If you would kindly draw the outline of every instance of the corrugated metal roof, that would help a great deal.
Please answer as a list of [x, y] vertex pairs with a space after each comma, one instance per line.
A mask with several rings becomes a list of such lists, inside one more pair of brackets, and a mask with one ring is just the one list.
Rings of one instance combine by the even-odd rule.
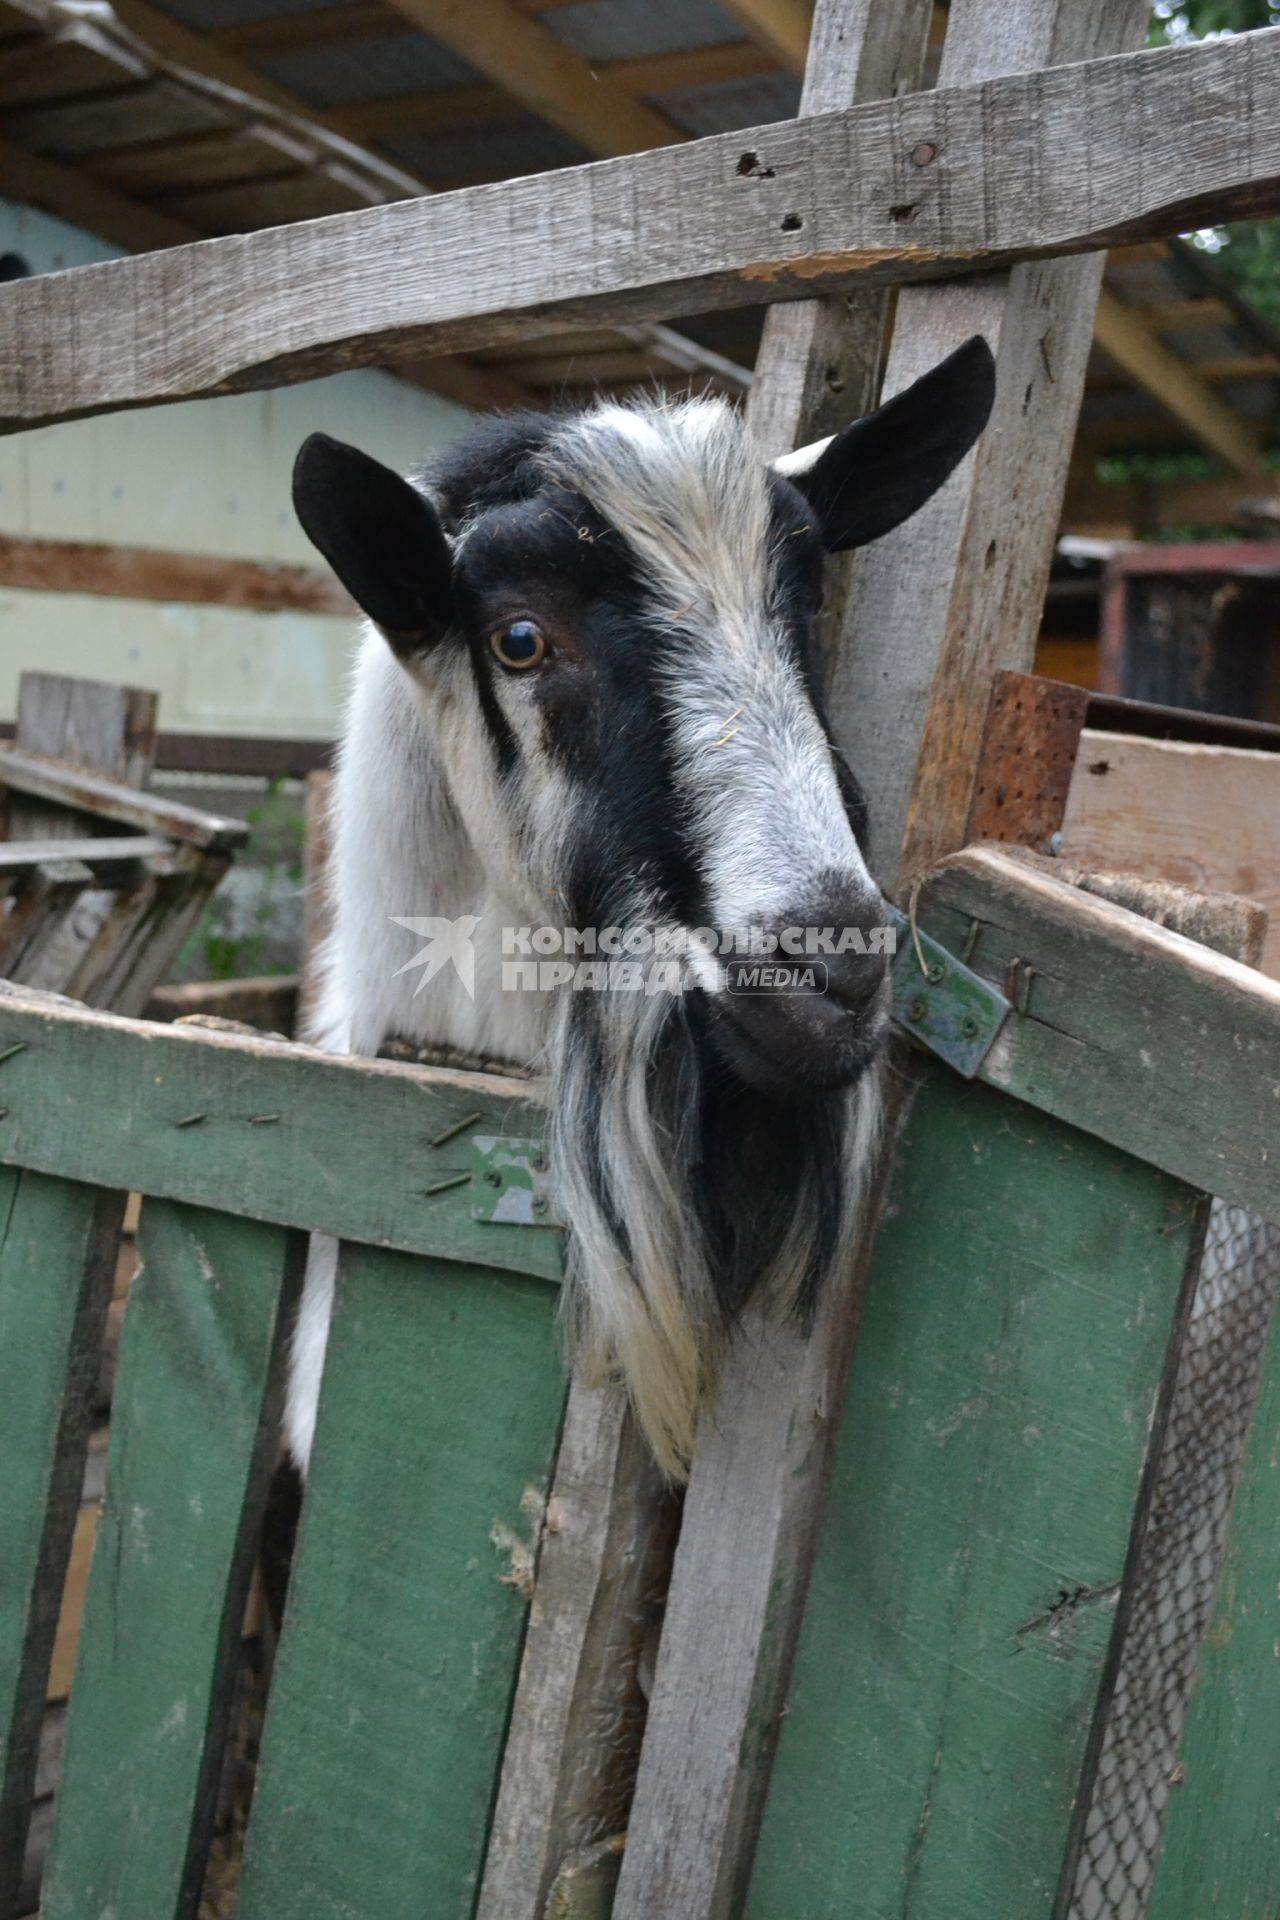
[[512, 116], [439, 132], [388, 137], [382, 144], [402, 162], [430, 180], [454, 179], [471, 175], [528, 174], [581, 163], [593, 157], [576, 140], [530, 115]]
[[654, 55], [743, 39], [743, 26], [712, 0], [609, 0], [576, 0], [576, 4], [555, 7], [540, 17], [541, 24], [587, 59], [597, 61]]
[[[164, 0], [163, 10], [189, 26], [210, 31], [265, 19], [306, 14], [320, 10], [316, 0]], [[321, 6], [327, 0], [319, 0]]]
[[261, 72], [318, 107], [335, 106], [359, 100], [383, 99], [423, 90], [481, 83], [484, 77], [468, 63], [424, 33], [408, 31], [357, 40], [347, 39], [301, 48], [260, 61]]
[[654, 103], [675, 123], [694, 136], [726, 132], [793, 117], [798, 112], [801, 84], [797, 77], [778, 73], [750, 80], [726, 82], [661, 94]]

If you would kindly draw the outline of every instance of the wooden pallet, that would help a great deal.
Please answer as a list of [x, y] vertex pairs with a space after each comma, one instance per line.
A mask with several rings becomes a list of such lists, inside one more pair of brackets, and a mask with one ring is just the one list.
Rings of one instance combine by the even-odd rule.
[[22, 675], [15, 744], [0, 751], [0, 978], [69, 995], [87, 1004], [138, 1014], [161, 983], [248, 832], [245, 826], [142, 791], [155, 756], [155, 694], [35, 673]]

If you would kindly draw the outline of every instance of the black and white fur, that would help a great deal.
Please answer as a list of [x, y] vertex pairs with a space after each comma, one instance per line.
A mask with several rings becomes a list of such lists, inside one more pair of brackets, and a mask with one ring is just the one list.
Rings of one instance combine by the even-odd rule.
[[[574, 416], [521, 415], [484, 422], [412, 486], [356, 450], [314, 436], [298, 456], [294, 497], [303, 525], [368, 616], [335, 787], [334, 924], [312, 1038], [333, 1051], [373, 1054], [389, 1035], [528, 1062], [547, 1072], [560, 1203], [572, 1227], [567, 1309], [573, 1355], [588, 1382], [621, 1374], [659, 1461], [681, 1477], [724, 1342], [746, 1298], [762, 1292], [780, 1311], [808, 1311], [842, 1247], [876, 1132], [876, 1064], [889, 1018], [882, 956], [832, 958], [828, 992], [731, 998], [719, 957], [696, 956], [696, 988], [687, 994], [502, 991], [500, 930], [505, 926], [708, 928], [877, 927], [884, 907], [860, 850], [863, 798], [832, 744], [820, 702], [814, 636], [824, 553], [860, 544], [899, 524], [943, 483], [984, 426], [992, 400], [992, 356], [976, 339], [908, 391], [823, 445], [766, 468], [738, 415], [721, 401], [598, 406]], [[315, 1244], [293, 1351], [286, 1427], [299, 1464], [309, 1457], [332, 1293], [333, 1245]], [[475, 998], [447, 968], [421, 992], [408, 964], [421, 942], [395, 919], [420, 915], [476, 918]], [[548, 647], [540, 666], [514, 673], [490, 646], [515, 621], [535, 622]]]

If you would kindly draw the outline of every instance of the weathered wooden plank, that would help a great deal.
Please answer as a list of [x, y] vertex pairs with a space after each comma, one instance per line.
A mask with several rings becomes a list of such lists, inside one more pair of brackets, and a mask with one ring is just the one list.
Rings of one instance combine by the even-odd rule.
[[475, 1221], [471, 1209], [482, 1193], [469, 1141], [471, 1134], [523, 1139], [540, 1138], [544, 1118], [529, 1085], [486, 1075], [335, 1057], [292, 1044], [122, 1019], [0, 984], [0, 1164], [21, 1165], [207, 1207], [233, 1202], [247, 1217], [559, 1279], [562, 1252], [558, 1230]]
[[974, 938], [969, 965], [1007, 991], [1016, 1005], [980, 1070], [982, 1079], [1232, 1203], [1269, 1218], [1280, 1218], [1280, 1165], [1273, 1149], [1280, 1104], [1280, 983], [1108, 902], [1063, 885], [992, 848], [977, 848], [953, 858], [921, 889], [918, 923], [955, 951]]
[[338, 1287], [312, 1462], [268, 1716], [238, 1912], [243, 1920], [341, 1920], [357, 1912], [388, 1920], [468, 1920], [473, 1910], [497, 1768], [515, 1677], [539, 1530], [565, 1392], [550, 1289], [507, 1275], [349, 1247]]
[[[545, 1517], [530, 1615], [476, 1920], [543, 1920], [564, 1868], [580, 1896], [569, 1911], [579, 1913], [587, 1884], [617, 1881], [619, 1837], [625, 1832], [646, 1710], [642, 1669], [652, 1666], [680, 1513], [679, 1497], [663, 1481], [619, 1389], [589, 1391], [575, 1382], [570, 1388], [553, 1487]], [[588, 1874], [569, 1865], [598, 1846], [607, 1849]]]
[[45, 857], [16, 869], [17, 882], [12, 891], [8, 914], [0, 925], [0, 966], [6, 979], [29, 980], [29, 967], [47, 947], [93, 877], [89, 869], [80, 861], [47, 857], [58, 852], [55, 843], [41, 842]]
[[[729, 1353], [714, 1407], [699, 1436], [616, 1910], [618, 1920], [717, 1920], [739, 1911], [820, 1517], [869, 1248], [889, 1151], [870, 1181], [863, 1226], [842, 1285], [832, 1287], [809, 1341], [759, 1315]], [[1049, 564], [1057, 506], [1050, 512], [1056, 441], [1065, 452], [1084, 369], [1099, 263], [1069, 261], [899, 297], [888, 385], [896, 390], [976, 330], [988, 335], [998, 362], [996, 418], [973, 456], [924, 513], [856, 559], [850, 592], [834, 594], [832, 715], [838, 739], [871, 799], [873, 866], [891, 885], [906, 824], [906, 798], [922, 746], [920, 692], [932, 684], [931, 650], [947, 629], [965, 508], [1007, 533], [1016, 490], [1019, 538], [1011, 542], [1014, 572], [1031, 580]], [[1039, 0], [1011, 9], [955, 0], [949, 12], [941, 80], [983, 86], [985, 98], [1003, 97], [1011, 69], [1115, 51], [1140, 39], [1146, 6]], [[957, 623], [964, 642], [964, 685], [984, 713], [989, 676], [1013, 624], [990, 571], [979, 569], [977, 594], [957, 585], [973, 620]], [[944, 732], [930, 745], [934, 773], [947, 769], [966, 807], [944, 827], [960, 841], [981, 733]], [[903, 151], [903, 204], [912, 208], [952, 140], [951, 120]], [[784, 397], [766, 432], [776, 437], [799, 406], [822, 406], [819, 373]], [[885, 1137], [890, 1144], [910, 1083], [888, 1076]], [[1045, 369], [1042, 340], [1057, 326], [1072, 346]], [[1013, 644], [1033, 647], [1035, 597]], [[880, 565], [878, 592], [868, 595], [861, 564]], [[816, 325], [808, 349], [821, 349], [833, 329]], [[945, 90], [918, 103], [959, 98]]]
[[1280, 978], [1280, 754], [1178, 741], [1131, 738], [1119, 732], [1084, 730], [1062, 822], [1063, 853], [1073, 859], [1250, 895], [1269, 911], [1271, 925], [1261, 965], [1273, 978]]
[[[95, 543], [0, 535], [0, 584], [20, 588], [188, 604], [206, 604], [270, 612], [285, 610], [353, 617], [355, 608], [334, 578], [323, 570], [281, 563]], [[33, 751], [56, 751], [37, 747], [32, 742]]]
[[125, 1197], [15, 1169], [0, 1171], [0, 1454], [5, 1464], [0, 1484], [0, 1707], [0, 1917], [15, 1913], [46, 1686], [63, 1582], [79, 1501], [97, 1359], [111, 1288]]
[[[0, 420], [11, 427], [90, 412], [280, 383], [401, 354], [497, 344], [531, 328], [661, 318], [692, 310], [793, 298], [851, 285], [931, 279], [1183, 229], [1194, 222], [1263, 213], [1280, 205], [1280, 40], [1274, 31], [991, 80], [537, 176], [17, 282], [3, 291]], [[1101, 48], [1116, 39], [1099, 6], [1083, 37]], [[1070, 58], [1066, 36], [1051, 57]]]
[[129, 836], [57, 840], [53, 845], [47, 840], [0, 840], [0, 875], [22, 874], [43, 864], [72, 862], [84, 869], [86, 883], [94, 878], [112, 880], [126, 875], [143, 860], [171, 854], [171, 844], [160, 836], [141, 834]]
[[1277, 1656], [1276, 1597], [1280, 1588], [1280, 1360], [1280, 1314], [1274, 1314], [1260, 1395], [1236, 1490], [1222, 1567], [1220, 1590], [1205, 1641], [1166, 1820], [1165, 1839], [1148, 1912], [1150, 1920], [1180, 1920], [1199, 1909], [1229, 1920], [1264, 1920], [1274, 1906], [1280, 1873], [1280, 1660]]
[[[870, 865], [890, 889], [963, 841], [994, 668], [1031, 667], [1084, 380], [1103, 261], [1096, 257], [1025, 265], [957, 287], [908, 289], [899, 303], [885, 389], [895, 393], [972, 332], [983, 333], [997, 358], [997, 392], [990, 425], [957, 477], [899, 532], [854, 557], [851, 605], [832, 686], [833, 719], [852, 764], [873, 800]], [[1071, 6], [1040, 0], [995, 14], [975, 0], [950, 12], [940, 80], [943, 87], [998, 69], [1079, 59], [1141, 43], [1149, 10], [1147, 0], [1094, 0]], [[1096, 95], [1094, 110], [1116, 114], [1145, 154], [1148, 128], [1135, 94], [1123, 105]], [[1113, 60], [1114, 70], [1139, 71], [1144, 54]], [[887, 714], [876, 698], [887, 685], [897, 696]]]
[[278, 1400], [285, 1331], [305, 1260], [306, 1236], [230, 1216], [153, 1201], [143, 1208], [139, 1238], [142, 1267], [133, 1284], [122, 1343], [109, 1451], [106, 1501], [99, 1525], [80, 1641], [55, 1828], [41, 1906], [47, 1920], [78, 1920], [89, 1911], [174, 1916], [194, 1914], [207, 1850], [234, 1669], [267, 1483], [278, 1446]]
[[152, 834], [160, 834], [211, 852], [233, 852], [244, 844], [250, 829], [242, 822], [211, 815], [178, 802], [137, 791], [121, 782], [5, 745], [0, 751], [0, 785], [20, 794], [38, 797]]
[[[147, 782], [154, 762], [158, 695], [152, 691], [68, 676], [26, 671], [20, 675], [17, 721], [17, 743], [24, 752], [57, 757], [140, 788]], [[14, 543], [0, 540], [0, 553]]]
[[[553, 1501], [566, 1526], [545, 1541], [476, 1920], [543, 1920], [544, 1912], [588, 1912], [611, 1898], [621, 1862], [613, 1843], [623, 1832], [644, 1729], [645, 1705], [636, 1685], [636, 1668], [653, 1602], [669, 1571], [676, 1515], [618, 1402], [571, 1386]], [[805, 302], [772, 310], [749, 406], [753, 430], [769, 452], [828, 430], [827, 417], [808, 413], [847, 378], [842, 421], [874, 397], [853, 368], [870, 334], [877, 342], [886, 295], [862, 295], [862, 325], [854, 327], [850, 301]], [[902, 74], [918, 72], [929, 10], [924, 0], [902, 7], [849, 5], [827, 0], [814, 20], [814, 52], [802, 110], [814, 112], [897, 90]], [[836, 340], [842, 349], [838, 368], [831, 360]]]
[[120, 896], [70, 980], [68, 992], [90, 1004], [134, 1016], [141, 1014], [155, 986], [163, 980], [228, 867], [228, 860], [206, 854], [191, 862], [182, 860], [181, 849], [148, 862], [142, 882], [131, 894]]
[[[747, 412], [754, 437], [769, 458], [829, 436], [876, 403], [882, 366], [885, 321], [891, 294], [884, 289], [774, 305], [767, 312]], [[919, 86], [932, 7], [931, 0], [913, 0], [894, 8], [827, 0], [814, 11], [800, 112], [804, 117], [913, 92]]]
[[1055, 1121], [930, 1065], [904, 1132], [859, 1329], [837, 1461], [746, 1911], [756, 1920], [857, 1914], [864, 1920], [988, 1920], [996, 1913], [1049, 1920], [1116, 1613], [1148, 1440], [1159, 1445], [1159, 1388], [1170, 1338], [1190, 1297], [1204, 1209], [1183, 1185]]

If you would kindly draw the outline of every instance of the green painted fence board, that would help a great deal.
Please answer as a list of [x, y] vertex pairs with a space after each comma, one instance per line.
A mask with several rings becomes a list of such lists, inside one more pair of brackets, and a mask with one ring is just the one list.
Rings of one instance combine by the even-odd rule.
[[557, 1295], [541, 1283], [377, 1251], [348, 1248], [337, 1296], [313, 1459], [267, 1722], [238, 1920], [463, 1920], [472, 1913], [523, 1632], [525, 1543], [533, 1540], [556, 1446], [565, 1386], [555, 1327]]
[[1185, 1305], [1189, 1256], [1198, 1245], [1203, 1208], [1180, 1183], [992, 1090], [923, 1065], [879, 1237], [854, 1361], [831, 1492], [747, 1907], [752, 1920], [1035, 1920], [1052, 1909], [1117, 1601], [1166, 1350]]
[[1159, 1861], [1148, 1920], [1276, 1920], [1280, 1913], [1280, 1312], [1274, 1314], [1263, 1380], [1231, 1514], [1220, 1587], [1207, 1635], [1181, 1747], [1179, 1785], [1170, 1797], [1163, 1853]]
[[72, 1694], [65, 1763], [42, 1910], [46, 1920], [163, 1920], [194, 1914], [208, 1841], [241, 1630], [267, 1484], [276, 1454], [283, 1338], [305, 1255], [305, 1235], [216, 1213], [150, 1200], [143, 1207], [139, 1237], [141, 1270], [133, 1283], [121, 1344], [109, 1446], [106, 1499], [96, 1541]]
[[15, 1911], [43, 1707], [61, 1594], [81, 1490], [91, 1407], [125, 1196], [32, 1173], [0, 1169], [0, 1759], [0, 1917]]
[[375, 1061], [336, 1058], [293, 1044], [141, 1022], [99, 1013], [0, 984], [0, 1161], [215, 1208], [346, 1238], [560, 1279], [563, 1239], [559, 1231], [476, 1221], [471, 1210], [484, 1195], [469, 1142], [474, 1136], [526, 1138], [540, 1136], [545, 1116], [520, 1081]]

